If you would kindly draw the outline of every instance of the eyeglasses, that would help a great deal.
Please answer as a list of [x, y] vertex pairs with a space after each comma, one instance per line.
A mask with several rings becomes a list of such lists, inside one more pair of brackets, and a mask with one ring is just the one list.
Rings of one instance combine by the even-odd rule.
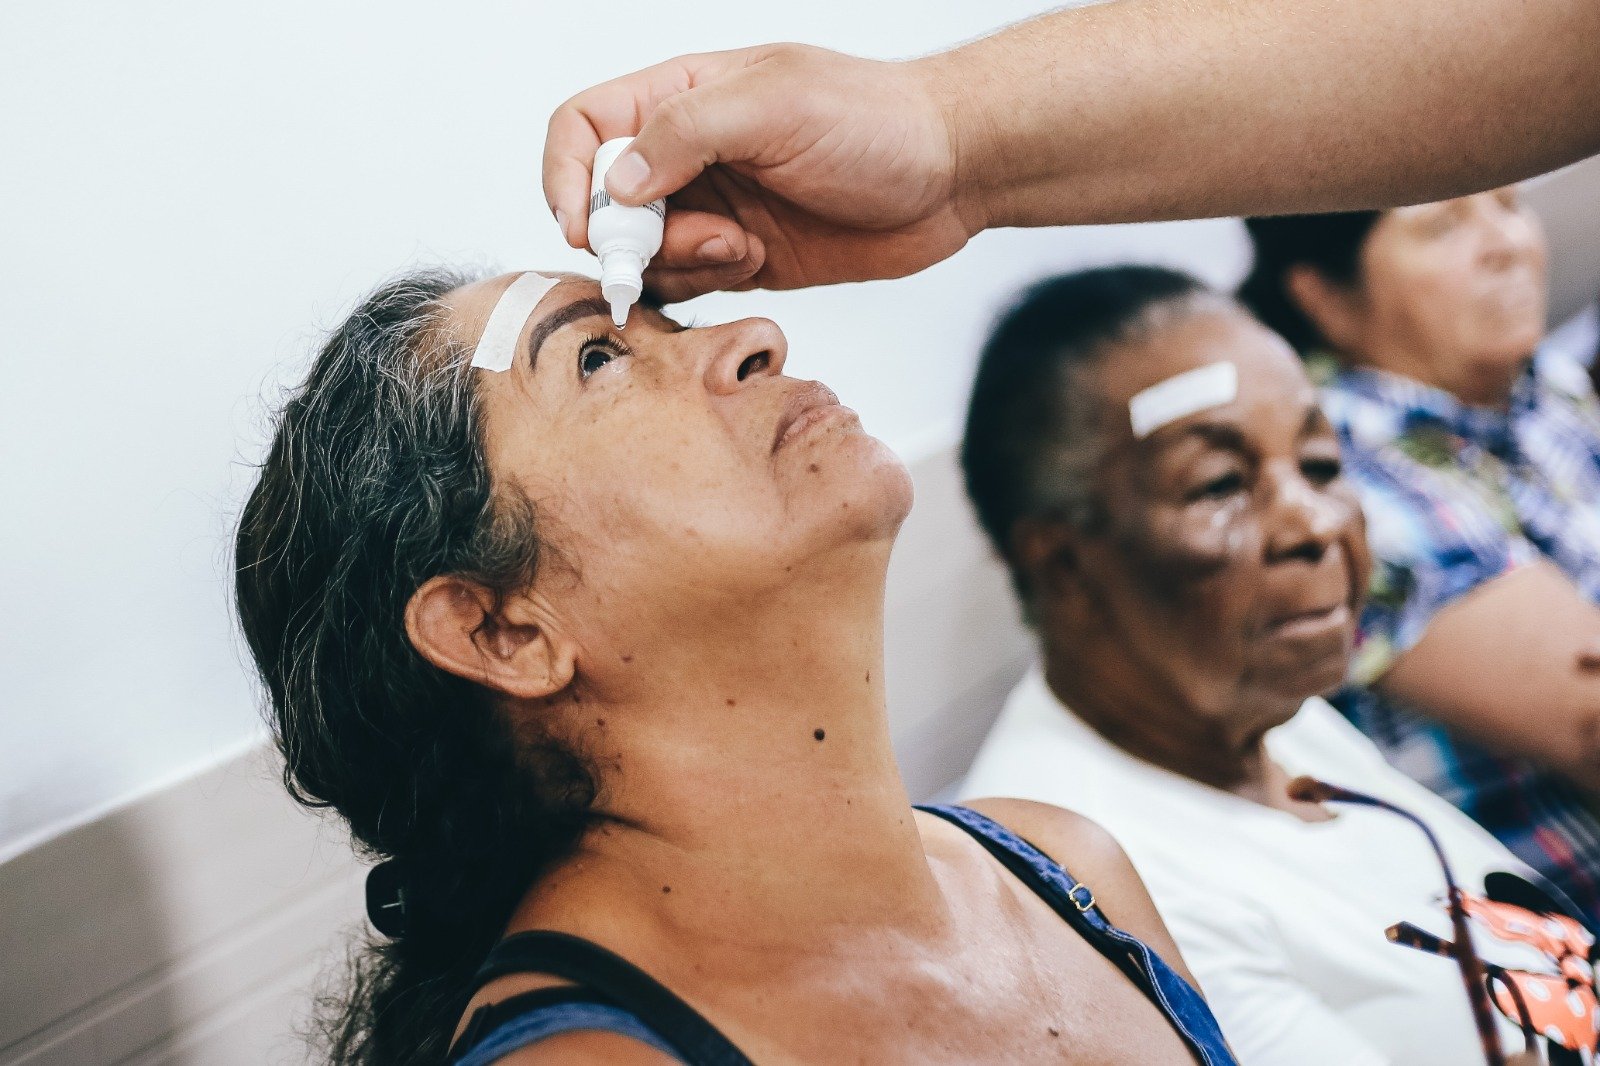
[[[1597, 1008], [1593, 965], [1596, 939], [1579, 923], [1563, 915], [1538, 915], [1522, 907], [1469, 895], [1461, 890], [1436, 836], [1419, 817], [1385, 800], [1302, 776], [1291, 781], [1287, 791], [1292, 798], [1309, 803], [1340, 802], [1378, 808], [1398, 815], [1420, 828], [1441, 865], [1447, 890], [1446, 907], [1452, 926], [1453, 943], [1404, 921], [1385, 931], [1393, 942], [1456, 960], [1489, 1066], [1507, 1066], [1494, 1017], [1495, 1008], [1518, 1021], [1526, 1039], [1525, 1054], [1537, 1063], [1536, 1034], [1570, 1051], [1595, 1049]], [[1483, 963], [1474, 949], [1467, 917], [1481, 921], [1500, 938], [1531, 944], [1557, 960], [1561, 975], [1540, 974]]]
[[[1510, 969], [1487, 962], [1483, 963], [1488, 989], [1502, 1013], [1517, 1019], [1526, 1037], [1525, 1051], [1535, 1053], [1535, 1033], [1569, 1051], [1594, 1050], [1597, 1018], [1600, 1010], [1593, 984], [1593, 970], [1587, 959], [1571, 953], [1574, 947], [1591, 948], [1594, 941], [1589, 937], [1587, 945], [1578, 940], [1561, 940], [1562, 954], [1556, 956], [1563, 973], [1557, 975]], [[1499, 912], [1499, 918], [1527, 928], [1531, 935], [1506, 937], [1541, 947], [1549, 939], [1538, 930], [1546, 920], [1558, 922], [1571, 919], [1546, 918], [1520, 908], [1466, 894], [1465, 901], [1474, 918], [1487, 908]], [[1452, 958], [1456, 946], [1408, 922], [1400, 922], [1385, 931], [1391, 942]]]

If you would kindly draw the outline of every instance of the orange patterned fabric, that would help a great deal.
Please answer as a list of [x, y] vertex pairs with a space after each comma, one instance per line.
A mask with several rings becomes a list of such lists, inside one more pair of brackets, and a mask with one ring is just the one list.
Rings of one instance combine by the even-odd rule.
[[1600, 1005], [1591, 986], [1571, 987], [1565, 979], [1558, 976], [1495, 968], [1491, 971], [1490, 986], [1494, 1003], [1507, 1018], [1570, 1051], [1596, 1050], [1596, 1028], [1600, 1021]]
[[1577, 921], [1562, 915], [1536, 913], [1514, 905], [1462, 893], [1466, 912], [1494, 936], [1506, 942], [1527, 944], [1542, 952], [1556, 965], [1559, 974], [1545, 974], [1489, 966], [1489, 987], [1496, 1006], [1512, 1021], [1570, 1051], [1595, 1050], [1600, 1029], [1600, 1003], [1595, 990], [1593, 962], [1595, 937]]

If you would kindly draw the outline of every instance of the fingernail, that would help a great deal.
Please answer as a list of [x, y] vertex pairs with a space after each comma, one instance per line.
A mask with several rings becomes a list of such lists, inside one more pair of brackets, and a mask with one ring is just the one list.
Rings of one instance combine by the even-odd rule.
[[725, 237], [716, 236], [703, 243], [697, 250], [696, 255], [704, 261], [720, 263], [734, 262], [738, 257], [730, 243]]
[[569, 239], [567, 227], [567, 217], [565, 212], [559, 208], [554, 211], [554, 216], [559, 228], [561, 231], [564, 239]]
[[641, 191], [649, 179], [650, 171], [648, 164], [639, 153], [630, 150], [613, 164], [607, 174], [607, 183], [615, 192], [631, 197]]

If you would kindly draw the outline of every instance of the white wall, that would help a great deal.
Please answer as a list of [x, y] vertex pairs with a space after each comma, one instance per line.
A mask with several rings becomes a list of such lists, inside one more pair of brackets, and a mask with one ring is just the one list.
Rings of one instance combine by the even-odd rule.
[[1524, 190], [1529, 202], [1541, 216], [1550, 244], [1551, 294], [1550, 308], [1552, 324], [1559, 325], [1593, 305], [1600, 294], [1600, 154], [1527, 183]]
[[[219, 4], [174, 2], [0, 4], [0, 328], [4, 328], [0, 431], [0, 857], [87, 814], [236, 751], [259, 735], [256, 700], [227, 611], [227, 531], [265, 436], [264, 405], [298, 374], [319, 330], [385, 274], [419, 260], [580, 269], [587, 260], [559, 243], [538, 192], [536, 172], [545, 118], [556, 103], [582, 86], [678, 52], [789, 38], [877, 56], [911, 55], [960, 40], [1045, 6], [1027, 2], [815, 0], [784, 5], [709, 0], [693, 5], [454, 2]], [[1243, 263], [1238, 233], [1226, 222], [1150, 228], [987, 234], [954, 261], [907, 281], [813, 292], [714, 297], [692, 310], [709, 319], [767, 313], [790, 332], [792, 372], [829, 381], [877, 433], [914, 458], [951, 439], [982, 329], [1006, 293], [1042, 270], [1131, 255], [1185, 263], [1227, 281]]]

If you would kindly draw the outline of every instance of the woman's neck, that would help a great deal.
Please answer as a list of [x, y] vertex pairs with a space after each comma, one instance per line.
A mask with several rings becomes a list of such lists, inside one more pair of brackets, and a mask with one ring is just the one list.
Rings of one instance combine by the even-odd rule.
[[1454, 356], [1429, 359], [1399, 348], [1349, 356], [1349, 362], [1409, 378], [1449, 393], [1463, 404], [1502, 411], [1508, 406], [1517, 381], [1526, 365], [1526, 360], [1516, 361], [1497, 360], [1484, 362], [1470, 362]]
[[635, 652], [620, 678], [566, 704], [561, 713], [602, 779], [597, 807], [606, 822], [586, 838], [574, 866], [690, 925], [713, 924], [715, 935], [748, 945], [806, 945], [827, 928], [866, 924], [935, 931], [949, 922], [892, 751], [883, 691], [883, 581], [852, 582], [836, 571], [831, 579], [792, 583], [736, 615], [726, 614]]
[[1113, 655], [1081, 655], [1047, 648], [1045, 673], [1049, 688], [1063, 704], [1109, 742], [1133, 756], [1187, 778], [1265, 806], [1301, 813], [1285, 794], [1287, 775], [1272, 760], [1264, 742], [1267, 731], [1292, 717], [1296, 708], [1263, 709], [1240, 713], [1245, 708], [1209, 709], [1193, 707], [1175, 685], [1162, 685], [1153, 671], [1133, 668], [1108, 671], [1102, 664], [1119, 660]]

